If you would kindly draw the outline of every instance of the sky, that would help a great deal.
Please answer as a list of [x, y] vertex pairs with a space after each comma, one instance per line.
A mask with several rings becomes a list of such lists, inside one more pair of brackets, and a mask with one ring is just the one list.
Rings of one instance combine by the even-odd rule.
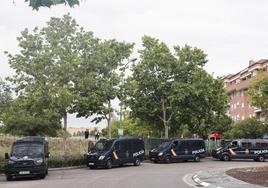
[[[204, 69], [215, 76], [222, 76], [231, 73], [235, 73], [247, 67], [249, 60], [258, 60], [268, 58], [268, 15], [267, 17], [268, 4], [268, 0], [216, 0], [168, 0], [164, 1], [156, 0], [82, 0], [79, 6], [72, 8], [64, 5], [60, 5], [49, 8], [41, 8], [37, 11], [32, 10], [24, 0], [2, 0], [0, 8], [0, 77], [4, 77], [12, 75], [13, 71], [9, 68], [7, 57], [3, 52], [8, 51], [14, 54], [19, 52], [18, 44], [16, 39], [20, 34], [23, 29], [28, 28], [31, 30], [37, 26], [42, 28], [51, 17], [61, 17], [69, 12], [71, 16], [76, 19], [77, 23], [88, 31], [93, 31], [95, 36], [104, 39], [110, 39], [114, 38], [120, 41], [134, 42], [136, 45], [135, 50], [141, 49], [141, 36], [148, 35], [157, 38], [165, 43], [171, 48], [176, 45], [188, 45], [200, 48], [208, 55], [208, 62]], [[95, 125], [84, 119], [76, 119], [73, 114], [68, 120], [70, 125], [74, 127], [91, 127]], [[137, 52], [134, 52], [133, 57], [138, 57]], [[107, 123], [103, 122], [99, 126], [103, 127]]]

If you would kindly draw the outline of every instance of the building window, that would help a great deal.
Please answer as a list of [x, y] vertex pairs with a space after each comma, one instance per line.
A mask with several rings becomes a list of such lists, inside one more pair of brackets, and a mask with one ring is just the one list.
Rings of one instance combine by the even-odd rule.
[[244, 108], [244, 102], [241, 103], [241, 108]]
[[238, 102], [237, 101], [236, 108], [240, 108], [240, 103]]
[[241, 115], [237, 114], [236, 120], [240, 120], [240, 116]]
[[244, 97], [244, 92], [245, 91], [241, 90], [241, 97]]

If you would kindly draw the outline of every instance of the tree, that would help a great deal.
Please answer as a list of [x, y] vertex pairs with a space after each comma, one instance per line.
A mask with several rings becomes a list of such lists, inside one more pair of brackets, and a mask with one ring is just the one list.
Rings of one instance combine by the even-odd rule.
[[226, 138], [231, 138], [229, 139], [236, 138], [240, 138], [251, 139], [262, 138], [264, 134], [268, 132], [268, 124], [257, 120], [256, 118], [249, 118], [239, 122], [232, 126], [231, 130], [225, 133], [224, 136]]
[[51, 108], [46, 104], [47, 100], [44, 95], [43, 100], [38, 100], [38, 105], [35, 100], [37, 98], [31, 98], [34, 96], [30, 96], [27, 98], [23, 97], [19, 97], [15, 99], [11, 106], [5, 110], [2, 114], [2, 120], [4, 124], [4, 131], [9, 134], [21, 136], [34, 136], [38, 135], [43, 136], [45, 135], [50, 136], [57, 136], [57, 132], [55, 132], [61, 128], [60, 120], [60, 116], [57, 110]]
[[75, 5], [79, 5], [80, 0], [25, 0], [25, 2], [29, 2], [29, 6], [31, 7], [35, 10], [39, 10], [40, 7], [49, 7], [49, 8], [54, 5], [63, 4], [67, 4], [71, 7], [74, 7]]
[[[14, 55], [8, 54], [10, 66], [16, 71], [16, 75], [8, 79], [14, 84], [17, 95], [26, 97], [33, 96], [34, 104], [39, 104], [39, 101], [35, 100], [35, 96], [44, 93], [48, 94], [47, 97], [49, 99], [44, 107], [50, 106], [54, 112], [58, 112], [62, 116], [64, 123], [64, 130], [67, 131], [67, 113], [71, 111], [73, 104], [77, 97], [74, 90], [77, 79], [80, 75], [78, 67], [85, 61], [88, 61], [87, 55], [91, 53], [98, 39], [94, 38], [92, 32], [85, 32], [83, 28], [80, 28], [74, 19], [73, 20], [69, 14], [62, 17], [64, 18], [56, 18], [52, 17], [45, 27], [41, 29], [35, 28], [31, 34], [26, 28], [18, 39], [20, 49], [20, 53]], [[42, 96], [37, 99], [42, 100]], [[44, 106], [38, 106], [42, 109]]]
[[[79, 97], [74, 106], [74, 111], [78, 113], [77, 116], [80, 117], [88, 117], [94, 114], [98, 116], [92, 120], [97, 123], [103, 119], [107, 120], [108, 126], [108, 135], [110, 139], [112, 136], [112, 132], [110, 124], [112, 119], [113, 109], [111, 103], [112, 100], [119, 96], [119, 88], [120, 78], [118, 73], [118, 69], [121, 65], [124, 59], [127, 59], [130, 55], [132, 51], [133, 45], [132, 43], [119, 42], [115, 40], [104, 40], [106, 41], [99, 42], [94, 51], [90, 59], [80, 66], [79, 71], [80, 75], [76, 85], [76, 90], [79, 95]], [[88, 70], [90, 66], [91, 71]]]
[[11, 105], [13, 99], [12, 98], [12, 92], [10, 86], [8, 85], [7, 84], [4, 80], [3, 81], [1, 77], [0, 80], [0, 114], [7, 108]]
[[250, 83], [250, 86], [248, 91], [251, 101], [251, 105], [256, 107], [261, 108], [263, 114], [265, 114], [265, 118], [267, 119], [268, 107], [268, 80], [267, 76], [263, 73], [259, 73]]
[[139, 51], [141, 60], [138, 64], [133, 67], [133, 74], [126, 82], [124, 86], [125, 98], [125, 103], [130, 107], [132, 116], [140, 119], [150, 124], [156, 128], [162, 126], [165, 130], [165, 138], [167, 138], [170, 129], [173, 134], [179, 129], [181, 125], [187, 125], [189, 130], [193, 133], [198, 133], [203, 137], [211, 126], [212, 119], [225, 113], [226, 109], [227, 99], [223, 86], [222, 79], [215, 79], [206, 72], [203, 67], [207, 61], [206, 56], [203, 51], [197, 48], [193, 48], [187, 45], [183, 47], [175, 46], [175, 55], [173, 55], [167, 46], [158, 40], [147, 36], [143, 38], [143, 49]]

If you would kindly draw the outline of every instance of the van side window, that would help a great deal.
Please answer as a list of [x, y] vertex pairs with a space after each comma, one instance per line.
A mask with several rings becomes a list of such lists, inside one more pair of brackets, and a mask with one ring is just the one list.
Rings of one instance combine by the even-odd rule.
[[268, 148], [268, 143], [261, 143], [261, 147], [264, 148]]
[[116, 142], [115, 145], [115, 150], [119, 151], [118, 150], [120, 149], [119, 142]]
[[252, 143], [248, 142], [242, 142], [241, 144], [241, 148], [246, 149], [252, 148]]
[[188, 142], [184, 142], [186, 141], [182, 142], [182, 148], [184, 149], [188, 149], [189, 145], [188, 147]]
[[262, 148], [262, 144], [258, 142], [255, 144], [256, 149], [261, 149]]

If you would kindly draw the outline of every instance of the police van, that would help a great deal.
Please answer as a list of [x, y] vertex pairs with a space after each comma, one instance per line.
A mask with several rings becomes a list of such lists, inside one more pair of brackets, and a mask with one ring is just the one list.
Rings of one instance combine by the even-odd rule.
[[235, 139], [237, 140], [232, 140], [227, 146], [218, 148], [217, 149], [213, 151], [212, 156], [217, 159], [223, 160], [224, 161], [228, 161], [232, 159], [253, 159], [254, 161], [258, 161], [263, 162], [267, 157], [268, 159], [268, 140], [262, 139]]
[[48, 143], [45, 138], [39, 137], [26, 137], [17, 140], [13, 143], [10, 155], [7, 153], [5, 153], [5, 174], [8, 181], [14, 178], [19, 177], [36, 177], [45, 178], [48, 172], [48, 160], [49, 156], [48, 147]]
[[149, 156], [150, 160], [157, 163], [158, 162], [163, 162], [167, 163], [179, 161], [185, 161], [192, 160], [198, 162], [200, 161], [200, 159], [205, 157], [206, 153], [205, 145], [204, 140], [200, 139], [190, 138], [186, 138], [184, 139], [174, 139], [164, 142], [154, 149], [149, 152]]
[[127, 163], [132, 163], [136, 166], [140, 165], [141, 161], [143, 161], [145, 157], [145, 152], [144, 143], [142, 139], [136, 138], [120, 138], [116, 139], [108, 139], [110, 140], [103, 139], [97, 142], [93, 148], [87, 153], [86, 158], [86, 163], [88, 167], [92, 169], [100, 167], [103, 167], [109, 169], [113, 167], [114, 166], [121, 166]]

